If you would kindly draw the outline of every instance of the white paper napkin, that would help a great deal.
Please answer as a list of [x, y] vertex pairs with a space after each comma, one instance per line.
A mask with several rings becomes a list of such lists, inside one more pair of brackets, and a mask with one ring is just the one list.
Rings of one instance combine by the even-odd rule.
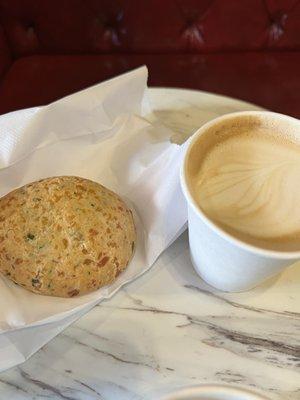
[[36, 295], [16, 285], [5, 278], [0, 276], [0, 371], [21, 363], [57, 334], [103, 299], [109, 297], [123, 285], [148, 270], [160, 254], [165, 250], [184, 228], [187, 217], [185, 202], [179, 186], [179, 170], [185, 147], [159, 140], [156, 132], [167, 129], [162, 126], [154, 126], [141, 117], [141, 107], [147, 80], [147, 69], [144, 67], [67, 97], [46, 107], [40, 107], [14, 112], [0, 117], [0, 196], [15, 188], [44, 177], [59, 175], [76, 175], [98, 181], [126, 198], [134, 207], [138, 236], [136, 253], [128, 269], [110, 286], [79, 298], [66, 299]]

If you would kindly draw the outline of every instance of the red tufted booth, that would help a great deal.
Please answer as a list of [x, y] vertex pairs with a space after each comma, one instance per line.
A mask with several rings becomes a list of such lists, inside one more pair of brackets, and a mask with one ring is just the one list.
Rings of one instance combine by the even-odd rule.
[[150, 68], [150, 85], [181, 87], [200, 89], [232, 96], [257, 103], [270, 109], [300, 117], [300, 0], [0, 0], [0, 113], [31, 106], [44, 104], [115, 75], [143, 64]]

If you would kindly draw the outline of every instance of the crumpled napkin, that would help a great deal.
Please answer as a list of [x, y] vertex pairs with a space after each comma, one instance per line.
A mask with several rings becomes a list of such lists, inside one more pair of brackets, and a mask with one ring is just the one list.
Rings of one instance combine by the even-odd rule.
[[119, 194], [133, 206], [138, 237], [136, 253], [128, 268], [112, 285], [78, 298], [65, 299], [34, 294], [16, 285], [4, 277], [0, 276], [0, 371], [21, 363], [56, 335], [102, 300], [111, 296], [124, 284], [131, 281], [150, 268], [158, 257], [178, 236], [185, 228], [187, 213], [185, 202], [179, 185], [179, 171], [185, 147], [170, 143], [168, 140], [160, 140], [156, 132], [166, 130], [166, 127], [150, 123], [141, 117], [142, 104], [147, 83], [147, 68], [143, 67], [82, 91], [44, 107], [38, 107], [6, 114], [0, 117], [0, 196], [15, 188], [41, 178], [58, 175], [75, 175], [98, 181]]

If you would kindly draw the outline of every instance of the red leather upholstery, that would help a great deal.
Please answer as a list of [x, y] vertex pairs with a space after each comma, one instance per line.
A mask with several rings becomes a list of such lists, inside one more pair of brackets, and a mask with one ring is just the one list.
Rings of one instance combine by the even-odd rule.
[[2, 77], [9, 67], [9, 66], [11, 63], [11, 56], [7, 41], [2, 27], [0, 25], [0, 78]]
[[0, 0], [0, 113], [31, 106], [43, 104], [143, 64], [149, 67], [150, 85], [185, 87], [206, 90], [228, 95], [251, 101], [271, 109], [300, 117], [300, 1], [294, 0]]

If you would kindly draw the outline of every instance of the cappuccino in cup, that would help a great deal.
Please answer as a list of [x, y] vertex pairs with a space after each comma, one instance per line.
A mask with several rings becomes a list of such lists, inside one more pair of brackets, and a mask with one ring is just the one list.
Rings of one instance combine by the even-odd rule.
[[251, 288], [283, 270], [300, 258], [300, 121], [292, 117], [265, 111], [251, 111], [228, 114], [208, 122], [197, 131], [188, 143], [181, 172], [181, 184], [184, 195], [187, 201], [189, 238], [191, 260], [197, 272], [208, 284], [225, 291], [243, 291]]

